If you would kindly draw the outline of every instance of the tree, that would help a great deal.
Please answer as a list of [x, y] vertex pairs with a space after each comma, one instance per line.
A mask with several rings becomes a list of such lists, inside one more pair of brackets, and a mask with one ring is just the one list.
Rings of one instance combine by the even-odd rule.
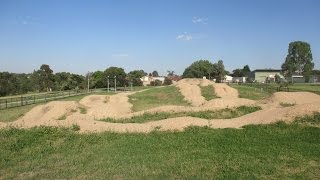
[[243, 73], [245, 77], [248, 77], [250, 72], [251, 72], [250, 67], [247, 65], [245, 65], [242, 70], [242, 74]]
[[288, 77], [292, 76], [293, 74], [304, 75], [306, 83], [307, 81], [308, 83], [311, 74], [314, 67], [313, 59], [310, 45], [309, 43], [300, 41], [290, 42], [288, 50], [288, 54], [285, 61], [282, 65], [282, 72], [283, 70], [285, 76]]
[[224, 78], [226, 74], [225, 75], [225, 70], [224, 65], [222, 60], [219, 60], [218, 63], [215, 64], [216, 70], [215, 79], [216, 77], [216, 82], [221, 83]]
[[142, 78], [145, 74], [143, 70], [135, 70], [128, 73], [128, 78], [131, 82], [132, 80], [133, 86], [142, 86], [143, 84], [143, 83], [140, 78]]
[[117, 84], [118, 87], [123, 86], [121, 87], [128, 85], [127, 79], [126, 78], [126, 74], [123, 68], [115, 67], [111, 67], [107, 68], [104, 72], [105, 78], [107, 79], [109, 77], [110, 86], [114, 86], [114, 79], [116, 76]]
[[167, 70], [168, 75], [166, 76], [174, 76], [175, 75], [175, 71], [169, 70]]
[[164, 85], [171, 85], [172, 84], [172, 80], [167, 77], [165, 77], [163, 84]]
[[278, 84], [280, 84], [281, 80], [280, 76], [281, 75], [277, 74], [275, 76], [275, 82]]
[[34, 84], [38, 91], [48, 91], [52, 90], [53, 87], [54, 89], [54, 78], [53, 71], [51, 70], [49, 65], [43, 64], [42, 64], [39, 70], [33, 72], [32, 79]]
[[214, 65], [213, 64], [207, 60], [200, 60], [193, 63], [188, 67], [185, 70], [183, 74], [183, 77], [186, 78], [201, 78], [205, 76], [205, 77], [209, 77], [209, 72], [210, 74], [212, 73], [210, 68]]
[[153, 71], [152, 74], [153, 77], [159, 77], [159, 75], [157, 71]]
[[106, 84], [107, 79], [105, 77], [104, 72], [100, 71], [95, 71], [91, 76], [91, 87], [94, 88], [102, 88], [106, 87], [106, 86], [107, 82]]

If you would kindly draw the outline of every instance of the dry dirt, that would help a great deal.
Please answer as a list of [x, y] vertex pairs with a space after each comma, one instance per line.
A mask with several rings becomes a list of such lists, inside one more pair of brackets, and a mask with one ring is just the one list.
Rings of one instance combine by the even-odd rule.
[[[192, 105], [188, 107], [182, 106], [163, 106], [143, 111], [133, 113], [131, 110], [132, 105], [128, 101], [128, 95], [133, 93], [120, 93], [112, 96], [98, 95], [93, 95], [87, 96], [79, 102], [67, 101], [55, 101], [42, 105], [37, 106], [16, 121], [9, 123], [0, 123], [0, 128], [10, 127], [29, 128], [42, 125], [47, 126], [59, 126], [68, 127], [77, 124], [80, 126], [80, 132], [96, 132], [111, 131], [123, 133], [124, 132], [141, 132], [146, 133], [155, 130], [182, 130], [186, 127], [191, 126], [208, 126], [214, 128], [240, 128], [245, 125], [252, 124], [267, 124], [282, 120], [290, 121], [295, 117], [308, 114], [315, 112], [320, 112], [320, 96], [312, 93], [304, 92], [279, 92], [274, 94], [269, 98], [263, 101], [256, 101], [239, 98], [237, 90], [225, 84], [216, 84], [210, 81], [201, 79], [183, 79], [176, 84], [180, 91]], [[236, 107], [242, 105], [258, 105], [262, 107], [262, 110], [233, 119], [217, 119], [209, 120], [191, 117], [181, 117], [143, 123], [109, 123], [98, 120], [109, 117], [118, 119], [121, 118], [126, 118], [142, 114], [146, 112], [171, 112], [194, 111], [212, 110], [230, 107]], [[200, 86], [207, 86], [212, 85], [215, 89], [216, 94], [219, 98], [207, 101], [201, 95]], [[282, 107], [280, 103], [289, 103], [295, 105], [290, 107]]]

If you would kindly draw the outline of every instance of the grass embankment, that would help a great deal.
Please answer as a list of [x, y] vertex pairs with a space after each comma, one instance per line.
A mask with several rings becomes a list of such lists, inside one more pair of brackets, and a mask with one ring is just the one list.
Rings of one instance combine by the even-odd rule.
[[202, 96], [208, 101], [213, 100], [211, 99], [219, 98], [216, 94], [214, 90], [214, 87], [211, 85], [207, 85], [209, 86], [200, 86]]
[[230, 86], [238, 90], [240, 99], [241, 98], [244, 98], [254, 100], [261, 100], [266, 98], [270, 96], [272, 94], [268, 92], [254, 87], [239, 85], [232, 85]]
[[134, 116], [130, 118], [126, 119], [117, 119], [109, 118], [101, 120], [102, 121], [118, 123], [144, 123], [144, 122], [160, 120], [171, 118], [179, 117], [183, 117], [187, 116], [196, 117], [207, 119], [229, 119], [239, 117], [262, 109], [258, 106], [239, 106], [241, 107], [233, 108], [229, 108], [213, 111], [209, 110], [205, 111], [193, 112], [181, 112], [171, 113], [165, 112], [149, 113], [145, 113], [142, 115], [138, 116]]
[[316, 93], [316, 94], [320, 94], [320, 85], [318, 84], [299, 84], [297, 83], [291, 86], [289, 86], [289, 90], [292, 91], [306, 91]]
[[129, 96], [129, 102], [133, 104], [132, 110], [135, 111], [139, 111], [153, 108], [165, 105], [182, 105], [186, 106], [190, 104], [188, 102], [184, 100], [184, 98], [179, 91], [176, 86], [166, 86], [164, 87], [154, 88], [139, 92]]
[[[320, 129], [306, 125], [278, 123], [271, 125], [248, 126], [241, 129], [228, 129], [190, 128], [183, 132], [155, 132], [148, 134], [118, 134], [109, 132], [98, 134], [79, 134], [70, 129], [64, 129], [43, 127], [30, 129], [16, 129], [0, 130], [0, 179], [19, 179], [23, 178], [38, 179], [173, 179], [184, 179], [188, 178], [203, 179], [317, 179], [320, 175]], [[308, 117], [304, 121], [320, 122], [320, 118], [318, 114], [316, 117]]]

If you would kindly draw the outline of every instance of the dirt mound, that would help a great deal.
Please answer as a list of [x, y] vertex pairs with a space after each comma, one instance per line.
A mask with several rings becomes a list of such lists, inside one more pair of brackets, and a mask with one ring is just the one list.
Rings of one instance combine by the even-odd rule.
[[[279, 92], [274, 94], [262, 104], [252, 100], [238, 98], [238, 91], [224, 84], [217, 84], [207, 80], [199, 79], [185, 79], [178, 82], [177, 85], [182, 93], [193, 106], [164, 106], [138, 112], [132, 113], [131, 109], [132, 105], [128, 101], [128, 95], [134, 93], [120, 93], [112, 96], [98, 95], [92, 95], [84, 97], [79, 103], [70, 101], [55, 101], [35, 107], [24, 116], [12, 123], [0, 123], [0, 128], [14, 126], [24, 128], [34, 127], [42, 125], [47, 126], [58, 126], [69, 127], [73, 124], [78, 124], [82, 132], [100, 132], [104, 131], [125, 132], [149, 132], [155, 130], [182, 130], [186, 127], [191, 126], [209, 126], [213, 128], [238, 128], [250, 124], [266, 124], [275, 122], [279, 120], [285, 120], [290, 121], [295, 117], [313, 113], [314, 112], [320, 112], [320, 96], [307, 92]], [[226, 120], [224, 119], [212, 120], [190, 117], [185, 117], [173, 118], [139, 124], [140, 123], [129, 123], [125, 124], [117, 123], [108, 123], [97, 120], [109, 117], [118, 118], [126, 118], [142, 114], [146, 112], [152, 113], [157, 112], [181, 112], [213, 110], [230, 107], [236, 107], [243, 105], [254, 105], [263, 106], [262, 110], [240, 117]], [[216, 94], [222, 98], [205, 101], [201, 94], [200, 86], [206, 86], [213, 84]], [[295, 106], [285, 107], [281, 107], [279, 103], [288, 103], [295, 104]], [[81, 108], [86, 110], [86, 112], [81, 112]]]
[[178, 87], [181, 93], [185, 98], [185, 100], [186, 100], [192, 104], [194, 106], [199, 106], [203, 105], [206, 101], [204, 97], [202, 96], [200, 87], [199, 86], [201, 82], [202, 79], [183, 79], [178, 82], [176, 86]]
[[298, 104], [296, 105], [316, 102], [320, 102], [320, 96], [316, 94], [308, 92], [276, 92], [266, 101], [269, 101], [271, 103], [283, 103]]
[[237, 90], [231, 87], [226, 84], [220, 83], [216, 83], [214, 84], [213, 84], [215, 91], [215, 92], [217, 95], [218, 96], [225, 99], [226, 98], [230, 99], [230, 98], [234, 99], [238, 98], [239, 95]]
[[256, 103], [255, 101], [247, 99], [240, 98], [230, 99], [232, 98], [225, 99], [221, 98], [217, 98], [209, 101], [204, 104], [203, 107], [210, 107], [211, 109], [218, 108], [228, 108], [242, 106], [247, 105], [245, 106], [251, 105], [255, 105]]

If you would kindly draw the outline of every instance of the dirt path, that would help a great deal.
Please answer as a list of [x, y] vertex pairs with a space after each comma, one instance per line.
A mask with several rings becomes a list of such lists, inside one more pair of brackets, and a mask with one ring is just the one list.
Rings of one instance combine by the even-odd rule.
[[[128, 102], [128, 95], [133, 93], [120, 93], [112, 96], [98, 95], [88, 95], [79, 102], [67, 101], [55, 101], [42, 105], [37, 106], [16, 121], [9, 123], [0, 123], [0, 128], [15, 126], [21, 128], [29, 128], [42, 125], [45, 126], [56, 126], [69, 127], [75, 124], [79, 124], [81, 132], [96, 132], [111, 131], [123, 133], [124, 132], [139, 132], [146, 133], [155, 130], [182, 130], [186, 127], [191, 126], [208, 126], [214, 128], [239, 128], [246, 125], [253, 124], [267, 124], [282, 120], [290, 121], [295, 117], [315, 112], [320, 112], [320, 96], [312, 93], [304, 92], [281, 92], [273, 94], [271, 97], [262, 102], [258, 102], [246, 99], [238, 98], [238, 92], [234, 89], [224, 84], [215, 84], [209, 81], [187, 79], [177, 84], [180, 89], [195, 106], [188, 107], [182, 106], [164, 106], [133, 113], [131, 110], [132, 105]], [[128, 123], [124, 124], [118, 123], [108, 123], [97, 120], [109, 117], [118, 118], [126, 118], [142, 114], [146, 112], [172, 112], [214, 110], [229, 107], [236, 107], [241, 105], [258, 105], [263, 107], [263, 110], [240, 117], [232, 119], [221, 119], [209, 120], [191, 117], [185, 117], [173, 118], [139, 124], [140, 123]], [[201, 100], [197, 103], [196, 99], [200, 97], [198, 90], [200, 90], [199, 85], [213, 85], [217, 94], [220, 98], [214, 99], [210, 101]], [[294, 105], [290, 107], [282, 107], [280, 103], [290, 103]], [[82, 112], [81, 109], [86, 109], [86, 113]], [[192, 90], [188, 89], [191, 87], [195, 88]]]
[[183, 79], [178, 82], [176, 86], [178, 87], [181, 93], [185, 98], [185, 100], [186, 100], [192, 104], [194, 106], [199, 106], [203, 105], [206, 101], [204, 97], [201, 94], [201, 90], [199, 86], [201, 82], [200, 80], [188, 79]]

